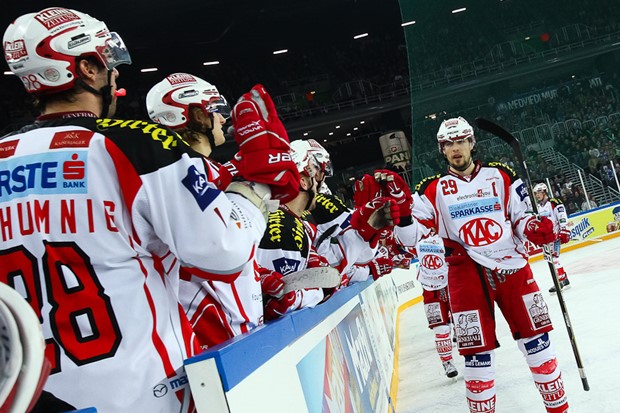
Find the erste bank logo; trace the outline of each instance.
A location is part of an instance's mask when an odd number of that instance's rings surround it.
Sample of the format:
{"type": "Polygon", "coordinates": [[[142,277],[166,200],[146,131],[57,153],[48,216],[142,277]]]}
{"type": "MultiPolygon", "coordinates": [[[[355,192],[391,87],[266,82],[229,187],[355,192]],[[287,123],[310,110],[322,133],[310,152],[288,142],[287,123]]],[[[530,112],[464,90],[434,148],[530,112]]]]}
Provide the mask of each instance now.
{"type": "Polygon", "coordinates": [[[84,194],[88,192],[87,177],[88,151],[59,151],[54,152],[10,158],[0,164],[0,201],[6,201],[10,199],[19,198],[34,194],[41,195],[68,194],[84,194]]]}

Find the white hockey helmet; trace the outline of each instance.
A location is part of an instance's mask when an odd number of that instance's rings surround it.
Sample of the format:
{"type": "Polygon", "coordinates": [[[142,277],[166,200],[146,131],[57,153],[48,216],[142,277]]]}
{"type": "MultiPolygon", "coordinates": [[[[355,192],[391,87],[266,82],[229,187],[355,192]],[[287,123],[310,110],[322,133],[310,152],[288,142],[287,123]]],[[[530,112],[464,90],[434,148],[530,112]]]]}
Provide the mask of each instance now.
{"type": "Polygon", "coordinates": [[[462,117],[445,119],[441,124],[437,134],[438,147],[440,152],[442,152],[442,143],[450,141],[456,141],[469,138],[474,146],[476,142],[472,126],[462,117]]]}
{"type": "Polygon", "coordinates": [[[321,166],[316,156],[315,152],[311,150],[311,145],[306,140],[295,140],[290,143],[291,153],[291,158],[296,165],[299,172],[311,178],[315,178],[317,174],[321,171],[321,166]]]}
{"type": "Polygon", "coordinates": [[[33,309],[19,293],[4,283],[0,283],[0,347],[0,411],[15,412],[23,412],[30,411],[39,396],[50,370],[50,364],[45,358],[45,344],[39,320],[33,309]]]}
{"type": "Polygon", "coordinates": [[[3,42],[4,55],[9,68],[24,84],[28,92],[37,95],[59,92],[71,89],[78,78],[76,70],[78,57],[95,57],[109,72],[121,64],[131,64],[130,55],[119,35],[108,30],[105,23],[79,11],[58,7],[51,7],[36,13],[32,13],[21,16],[11,23],[4,33],[3,42]]]}
{"type": "MultiPolygon", "coordinates": [[[[306,140],[296,140],[291,143],[291,150],[293,155],[293,159],[297,164],[297,159],[300,162],[311,159],[311,154],[313,158],[312,163],[318,168],[318,172],[323,172],[324,176],[329,177],[333,176],[333,167],[330,158],[330,156],[326,149],[315,140],[313,139],[308,139],[306,140]]],[[[301,168],[299,171],[302,172],[301,168]]]]}
{"type": "Polygon", "coordinates": [[[227,119],[230,115],[230,107],[225,99],[214,85],[202,79],[187,73],[175,73],[168,76],[150,89],[146,98],[146,104],[148,115],[153,121],[172,128],[178,128],[185,127],[189,120],[189,108],[194,106],[200,108],[206,113],[220,112],[227,119]]]}
{"type": "Polygon", "coordinates": [[[545,183],[537,183],[533,188],[533,192],[535,193],[542,192],[547,193],[548,191],[548,189],[545,183]]]}

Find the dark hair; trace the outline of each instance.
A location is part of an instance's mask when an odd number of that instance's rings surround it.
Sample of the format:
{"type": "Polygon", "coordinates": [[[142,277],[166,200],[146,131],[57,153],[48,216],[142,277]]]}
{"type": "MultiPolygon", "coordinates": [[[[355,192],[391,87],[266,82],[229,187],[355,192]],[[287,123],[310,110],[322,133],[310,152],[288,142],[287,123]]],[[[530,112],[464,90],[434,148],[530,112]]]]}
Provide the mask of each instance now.
{"type": "MultiPolygon", "coordinates": [[[[78,94],[82,93],[84,89],[77,82],[71,89],[65,90],[59,92],[36,96],[34,96],[34,106],[39,112],[43,112],[48,104],[55,102],[61,102],[74,103],[78,94]]],[[[87,60],[90,64],[95,65],[101,69],[105,69],[105,68],[98,59],[93,56],[79,57],[81,56],[75,58],[76,67],[79,66],[80,61],[87,60]]]]}

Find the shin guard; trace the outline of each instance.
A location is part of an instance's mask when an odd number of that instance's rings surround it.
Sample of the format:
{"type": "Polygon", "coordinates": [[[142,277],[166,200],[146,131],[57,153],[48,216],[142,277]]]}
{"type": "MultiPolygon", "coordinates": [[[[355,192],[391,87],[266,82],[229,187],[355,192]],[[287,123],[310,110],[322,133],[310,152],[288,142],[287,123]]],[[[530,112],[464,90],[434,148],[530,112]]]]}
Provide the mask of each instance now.
{"type": "Polygon", "coordinates": [[[568,409],[568,403],[563,383],[554,350],[549,338],[548,333],[545,333],[528,338],[518,340],[518,346],[525,356],[527,362],[533,377],[535,384],[541,395],[547,412],[552,413],[565,413],[568,409]]]}
{"type": "Polygon", "coordinates": [[[452,360],[452,346],[453,348],[451,337],[450,338],[451,329],[449,325],[441,325],[433,328],[435,335],[436,350],[442,362],[452,360]]]}
{"type": "Polygon", "coordinates": [[[494,386],[495,372],[494,350],[486,352],[480,353],[473,355],[465,356],[465,364],[464,375],[466,387],[466,392],[467,402],[470,413],[495,413],[496,390],[494,386]]]}

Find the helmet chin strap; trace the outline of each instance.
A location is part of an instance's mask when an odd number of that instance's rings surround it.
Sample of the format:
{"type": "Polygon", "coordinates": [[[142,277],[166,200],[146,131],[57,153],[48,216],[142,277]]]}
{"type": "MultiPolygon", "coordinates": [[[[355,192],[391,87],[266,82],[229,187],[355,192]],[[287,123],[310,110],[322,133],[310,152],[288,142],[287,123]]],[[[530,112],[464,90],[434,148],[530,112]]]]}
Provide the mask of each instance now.
{"type": "Polygon", "coordinates": [[[211,151],[215,150],[216,145],[215,143],[215,139],[213,133],[214,126],[215,120],[215,116],[211,113],[209,113],[209,117],[211,121],[211,127],[206,129],[206,131],[204,132],[207,137],[211,147],[211,151]]]}
{"type": "MultiPolygon", "coordinates": [[[[306,192],[309,196],[309,198],[305,206],[304,210],[309,210],[310,207],[314,198],[315,198],[316,194],[312,189],[312,185],[309,189],[303,189],[300,184],[300,191],[302,192],[306,192]]],[[[314,178],[308,178],[312,180],[310,181],[314,181],[316,182],[314,178]]]]}
{"type": "Polygon", "coordinates": [[[96,90],[85,82],[81,77],[77,79],[76,83],[85,90],[89,92],[102,97],[102,110],[99,118],[105,118],[108,116],[109,108],[112,102],[112,91],[111,81],[112,71],[108,69],[107,76],[107,85],[103,86],[100,90],[96,90]]]}

